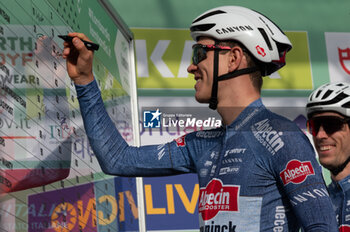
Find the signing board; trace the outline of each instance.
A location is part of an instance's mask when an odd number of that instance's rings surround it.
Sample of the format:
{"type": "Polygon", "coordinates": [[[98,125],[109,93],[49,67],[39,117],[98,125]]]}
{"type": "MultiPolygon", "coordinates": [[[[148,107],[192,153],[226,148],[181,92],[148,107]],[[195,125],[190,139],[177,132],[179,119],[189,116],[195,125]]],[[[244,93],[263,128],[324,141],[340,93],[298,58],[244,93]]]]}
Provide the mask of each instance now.
{"type": "MultiPolygon", "coordinates": [[[[0,5],[0,179],[1,209],[0,228],[6,231],[51,231],[79,231],[75,228],[88,228],[88,231],[95,231],[104,226],[111,226],[114,222],[111,215],[106,212],[112,211],[110,204],[104,207],[98,205],[106,202],[105,197],[98,201],[96,196],[104,196],[113,189],[114,197],[119,190],[114,186],[117,182],[111,177],[103,175],[86,137],[80,112],[74,84],[67,75],[65,61],[62,57],[63,41],[56,36],[75,31],[83,32],[93,41],[100,45],[100,49],[95,52],[93,71],[101,92],[107,111],[124,138],[129,144],[138,145],[137,118],[136,91],[133,50],[133,36],[116,12],[110,10],[108,1],[100,1],[66,0],[62,1],[48,0],[9,1],[1,0],[0,5]],[[75,214],[61,218],[63,212],[72,212],[76,206],[75,214]],[[95,213],[83,214],[86,209],[101,209],[95,213]],[[40,204],[31,209],[35,202],[36,196],[40,196],[40,204]],[[113,187],[104,188],[104,181],[113,187]],[[38,219],[39,211],[46,216],[38,219]],[[23,213],[17,212],[20,204],[23,213]],[[86,205],[78,202],[86,200],[86,205]],[[75,188],[84,189],[82,193],[75,188]]],[[[127,190],[130,202],[135,191],[127,190]]],[[[138,214],[132,211],[134,217],[138,214]]],[[[110,230],[115,231],[115,226],[110,230]]]]}

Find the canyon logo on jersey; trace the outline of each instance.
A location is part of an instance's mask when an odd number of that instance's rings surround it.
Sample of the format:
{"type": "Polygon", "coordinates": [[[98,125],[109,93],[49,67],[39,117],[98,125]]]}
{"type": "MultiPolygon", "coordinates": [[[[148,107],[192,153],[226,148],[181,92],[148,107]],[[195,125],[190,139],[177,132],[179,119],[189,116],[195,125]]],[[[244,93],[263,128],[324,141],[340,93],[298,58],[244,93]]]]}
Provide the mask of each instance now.
{"type": "Polygon", "coordinates": [[[213,218],[217,215],[219,211],[238,211],[238,201],[240,186],[234,185],[223,185],[221,180],[214,178],[209,182],[205,188],[201,188],[200,191],[199,207],[199,211],[204,221],[209,220],[213,218]]]}
{"type": "Polygon", "coordinates": [[[286,185],[291,182],[295,184],[299,184],[305,181],[306,178],[310,175],[315,175],[314,170],[310,161],[301,162],[301,161],[293,159],[287,163],[286,167],[280,174],[280,176],[282,180],[284,185],[286,185]]]}

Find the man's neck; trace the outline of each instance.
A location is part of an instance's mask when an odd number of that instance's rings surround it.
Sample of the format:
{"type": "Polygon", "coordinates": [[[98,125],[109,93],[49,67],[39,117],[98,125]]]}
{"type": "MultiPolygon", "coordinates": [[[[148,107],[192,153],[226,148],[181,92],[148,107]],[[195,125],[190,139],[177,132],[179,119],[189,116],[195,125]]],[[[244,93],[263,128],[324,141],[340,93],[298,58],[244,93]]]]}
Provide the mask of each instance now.
{"type": "Polygon", "coordinates": [[[248,98],[243,101],[239,101],[241,102],[238,104],[234,104],[232,101],[231,104],[218,104],[218,106],[217,110],[221,117],[223,121],[224,125],[229,125],[241,114],[243,110],[253,102],[258,99],[259,99],[260,96],[256,96],[255,98],[248,98]]]}
{"type": "Polygon", "coordinates": [[[338,182],[350,175],[350,163],[348,163],[344,169],[342,170],[344,171],[342,171],[336,175],[333,175],[332,173],[331,177],[334,181],[338,182]]]}
{"type": "Polygon", "coordinates": [[[221,115],[224,125],[230,125],[239,115],[246,107],[256,100],[260,98],[260,92],[256,90],[252,83],[248,74],[240,76],[219,82],[217,111],[221,115]]]}

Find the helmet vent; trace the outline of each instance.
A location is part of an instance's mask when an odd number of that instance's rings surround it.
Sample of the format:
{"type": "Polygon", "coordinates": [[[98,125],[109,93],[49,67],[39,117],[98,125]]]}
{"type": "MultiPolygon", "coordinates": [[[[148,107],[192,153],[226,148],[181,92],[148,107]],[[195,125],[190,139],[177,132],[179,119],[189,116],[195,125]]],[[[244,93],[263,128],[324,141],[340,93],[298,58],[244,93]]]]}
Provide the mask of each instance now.
{"type": "Polygon", "coordinates": [[[308,107],[318,106],[331,105],[336,104],[346,98],[350,96],[344,93],[341,93],[339,94],[334,98],[332,100],[321,102],[308,103],[307,106],[308,107]]]}
{"type": "Polygon", "coordinates": [[[264,29],[262,28],[258,28],[259,31],[263,37],[270,51],[274,50],[273,49],[270,41],[264,29]]]}
{"type": "Polygon", "coordinates": [[[316,94],[315,98],[318,98],[322,91],[323,90],[319,90],[316,94]]]}
{"type": "Polygon", "coordinates": [[[346,108],[350,108],[350,101],[346,103],[341,106],[341,107],[346,108]]]}
{"type": "Polygon", "coordinates": [[[309,98],[310,100],[313,99],[313,98],[315,94],[314,91],[310,96],[309,98]]]}
{"type": "Polygon", "coordinates": [[[344,93],[341,93],[337,95],[334,100],[336,100],[336,102],[340,101],[350,96],[344,93]]]}
{"type": "Polygon", "coordinates": [[[215,24],[202,24],[200,25],[192,26],[190,29],[191,32],[200,31],[207,31],[209,30],[215,26],[215,24]]]}
{"type": "Polygon", "coordinates": [[[333,93],[333,91],[332,90],[328,90],[322,97],[321,100],[322,98],[322,100],[327,98],[329,95],[333,93]]]}
{"type": "MultiPolygon", "coordinates": [[[[251,10],[257,13],[258,14],[259,14],[264,17],[272,23],[284,36],[286,34],[279,28],[277,24],[276,24],[270,19],[266,16],[260,12],[253,10],[251,10]]],[[[260,17],[258,18],[265,24],[266,24],[264,20],[260,17]]],[[[267,26],[268,28],[268,25],[267,26]]]]}
{"type": "Polygon", "coordinates": [[[221,10],[215,10],[217,11],[213,11],[203,15],[192,22],[193,23],[195,23],[204,19],[211,16],[224,13],[227,13],[221,10]]]}

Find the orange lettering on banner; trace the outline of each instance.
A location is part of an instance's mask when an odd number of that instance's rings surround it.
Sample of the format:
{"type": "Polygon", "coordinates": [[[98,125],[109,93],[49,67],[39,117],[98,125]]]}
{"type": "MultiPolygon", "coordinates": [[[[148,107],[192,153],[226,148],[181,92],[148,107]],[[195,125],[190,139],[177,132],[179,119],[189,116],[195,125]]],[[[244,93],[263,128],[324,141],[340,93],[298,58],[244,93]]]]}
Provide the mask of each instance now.
{"type": "Polygon", "coordinates": [[[119,216],[119,220],[120,222],[125,221],[125,212],[124,201],[124,197],[123,192],[119,192],[119,203],[118,201],[119,205],[119,212],[120,212],[119,216]]]}
{"type": "Polygon", "coordinates": [[[98,220],[99,225],[107,225],[112,223],[116,218],[119,211],[119,221],[122,222],[126,220],[125,217],[125,200],[124,193],[130,206],[131,211],[134,218],[138,220],[138,210],[133,197],[131,191],[125,191],[125,192],[119,192],[118,195],[119,200],[118,203],[114,196],[110,195],[105,195],[100,197],[98,200],[99,203],[105,202],[109,205],[111,206],[110,214],[105,215],[104,216],[103,211],[98,210],[98,216],[99,222],[98,220]]]}
{"type": "Polygon", "coordinates": [[[131,191],[125,191],[125,194],[131,209],[131,211],[133,215],[134,218],[137,219],[138,219],[138,210],[132,195],[131,191]]]}
{"type": "Polygon", "coordinates": [[[146,204],[146,210],[147,214],[153,215],[156,214],[166,214],[166,209],[164,208],[153,208],[153,203],[152,190],[152,186],[150,185],[144,185],[145,196],[146,204]]]}
{"type": "Polygon", "coordinates": [[[166,187],[167,198],[168,214],[175,214],[174,197],[173,190],[173,186],[171,184],[167,184],[166,187]]]}
{"type": "Polygon", "coordinates": [[[165,186],[166,190],[167,208],[154,208],[153,203],[152,186],[150,185],[144,185],[145,196],[146,206],[146,213],[150,215],[159,214],[175,214],[175,208],[174,193],[173,188],[174,186],[187,212],[191,214],[194,214],[196,208],[199,195],[199,185],[195,184],[191,198],[188,197],[181,184],[166,184],[165,186]]]}
{"type": "Polygon", "coordinates": [[[111,214],[107,216],[107,218],[104,217],[103,211],[100,211],[99,209],[98,213],[99,225],[107,225],[113,222],[115,219],[117,215],[118,211],[117,203],[115,197],[114,197],[111,195],[106,195],[102,196],[98,199],[99,203],[106,202],[111,205],[111,214]]]}
{"type": "Polygon", "coordinates": [[[196,208],[197,202],[199,195],[199,185],[197,184],[195,184],[191,200],[190,202],[181,184],[175,184],[175,187],[184,205],[186,210],[191,214],[193,214],[194,213],[196,208]]]}
{"type": "Polygon", "coordinates": [[[79,214],[78,213],[79,226],[84,229],[86,227],[90,214],[92,215],[92,227],[96,227],[97,223],[96,218],[96,205],[95,198],[90,198],[87,206],[85,211],[84,213],[83,205],[83,201],[81,200],[77,201],[77,206],[79,214]]]}

